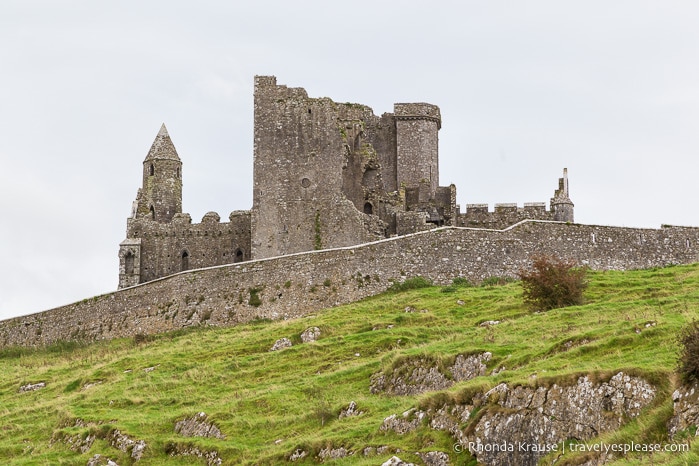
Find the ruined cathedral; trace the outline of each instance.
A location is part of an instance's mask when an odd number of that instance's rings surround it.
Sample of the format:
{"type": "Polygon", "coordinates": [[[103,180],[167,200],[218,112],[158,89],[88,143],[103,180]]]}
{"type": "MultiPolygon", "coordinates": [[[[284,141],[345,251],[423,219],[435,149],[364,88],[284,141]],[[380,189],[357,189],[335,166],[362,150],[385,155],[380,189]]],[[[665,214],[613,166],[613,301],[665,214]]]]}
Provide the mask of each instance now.
{"type": "Polygon", "coordinates": [[[569,198],[567,175],[565,171],[547,211],[545,203],[497,204],[492,212],[483,204],[468,204],[464,213],[456,203],[456,187],[439,185],[438,133],[442,124],[438,106],[425,103],[396,103],[392,112],[377,117],[369,107],[358,104],[334,102],[328,98],[309,98],[305,90],[277,84],[275,76],[256,76],[254,93],[254,167],[253,204],[251,210],[233,211],[223,223],[217,213],[209,212],[197,223],[193,223],[190,215],[182,212],[182,162],[164,124],[160,129],[143,163],[142,183],[127,222],[127,234],[119,249],[119,288],[125,288],[186,270],[316,250],[356,245],[398,235],[405,235],[445,225],[462,227],[501,229],[525,219],[573,222],[573,204],[569,198]]]}

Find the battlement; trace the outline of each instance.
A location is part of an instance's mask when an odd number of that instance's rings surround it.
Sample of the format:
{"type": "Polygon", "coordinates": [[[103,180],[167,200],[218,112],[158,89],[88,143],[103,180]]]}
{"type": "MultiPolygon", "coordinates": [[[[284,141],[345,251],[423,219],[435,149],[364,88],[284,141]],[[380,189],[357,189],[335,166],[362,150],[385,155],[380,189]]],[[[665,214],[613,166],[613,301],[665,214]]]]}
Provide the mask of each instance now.
{"type": "Polygon", "coordinates": [[[119,256],[120,260],[119,288],[131,286],[185,270],[223,264],[240,262],[251,259],[250,232],[250,212],[236,211],[230,214],[228,222],[222,222],[218,212],[207,212],[200,223],[192,223],[191,215],[187,213],[176,213],[171,222],[158,222],[148,216],[129,219],[127,223],[127,239],[120,244],[119,256]]]}
{"type": "Polygon", "coordinates": [[[491,211],[488,204],[467,204],[465,212],[460,214],[458,218],[458,226],[477,228],[502,229],[527,219],[552,221],[555,220],[555,211],[546,209],[546,203],[542,202],[527,202],[521,207],[514,203],[496,203],[491,211]]]}
{"type": "Polygon", "coordinates": [[[493,210],[489,210],[489,204],[485,203],[479,203],[467,204],[465,214],[501,213],[521,211],[528,212],[545,212],[547,211],[545,202],[525,202],[522,207],[519,207],[517,203],[496,203],[493,210]]]}

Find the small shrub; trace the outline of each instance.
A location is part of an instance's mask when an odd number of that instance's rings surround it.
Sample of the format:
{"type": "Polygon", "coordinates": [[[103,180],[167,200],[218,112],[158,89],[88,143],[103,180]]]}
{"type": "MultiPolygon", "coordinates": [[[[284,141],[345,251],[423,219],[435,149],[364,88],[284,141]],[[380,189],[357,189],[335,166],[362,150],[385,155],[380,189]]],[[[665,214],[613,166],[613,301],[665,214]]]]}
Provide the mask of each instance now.
{"type": "Polygon", "coordinates": [[[452,285],[460,287],[469,287],[473,286],[471,282],[466,278],[464,277],[457,277],[452,280],[452,285]]]}
{"type": "Polygon", "coordinates": [[[587,286],[587,268],[576,267],[573,261],[546,256],[534,257],[532,270],[521,270],[519,273],[522,283],[524,301],[533,309],[543,311],[575,305],[582,304],[583,300],[583,293],[587,286]]]}
{"type": "Polygon", "coordinates": [[[691,383],[699,381],[699,321],[693,321],[680,332],[678,339],[680,348],[679,352],[677,369],[684,383],[691,383]]]}
{"type": "Polygon", "coordinates": [[[388,291],[397,292],[428,287],[433,285],[431,281],[425,278],[420,276],[409,278],[401,282],[396,282],[391,285],[388,289],[388,291]]]}
{"type": "Polygon", "coordinates": [[[262,301],[259,295],[259,292],[263,290],[256,288],[249,288],[250,298],[249,296],[248,304],[254,307],[259,307],[262,303],[262,301]]]}

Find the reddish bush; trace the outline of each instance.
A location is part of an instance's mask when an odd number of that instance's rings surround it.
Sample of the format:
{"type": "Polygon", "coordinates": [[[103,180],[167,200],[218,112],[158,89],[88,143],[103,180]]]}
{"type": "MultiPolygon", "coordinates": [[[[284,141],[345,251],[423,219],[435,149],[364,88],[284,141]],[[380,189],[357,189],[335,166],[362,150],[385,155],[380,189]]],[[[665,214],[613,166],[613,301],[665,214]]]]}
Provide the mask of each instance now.
{"type": "Polygon", "coordinates": [[[579,267],[572,261],[549,256],[539,256],[534,258],[532,268],[528,270],[520,270],[519,275],[522,281],[524,301],[533,309],[542,311],[580,304],[583,302],[583,293],[587,286],[587,269],[579,267]]]}

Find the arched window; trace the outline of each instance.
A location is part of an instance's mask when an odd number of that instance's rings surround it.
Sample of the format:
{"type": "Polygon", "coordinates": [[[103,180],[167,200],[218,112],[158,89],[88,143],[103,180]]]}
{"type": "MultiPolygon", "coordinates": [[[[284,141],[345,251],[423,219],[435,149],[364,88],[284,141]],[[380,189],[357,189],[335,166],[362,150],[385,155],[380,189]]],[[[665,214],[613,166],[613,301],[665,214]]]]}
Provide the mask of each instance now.
{"type": "Polygon", "coordinates": [[[155,219],[155,213],[153,205],[151,205],[149,210],[150,212],[151,218],[154,219],[155,219]]]}
{"type": "Polygon", "coordinates": [[[374,214],[373,213],[373,206],[370,202],[366,202],[364,205],[364,213],[370,215],[374,214]]]}
{"type": "Polygon", "coordinates": [[[181,259],[181,270],[184,271],[189,269],[189,255],[187,251],[186,250],[182,252],[181,259]]]}
{"type": "Polygon", "coordinates": [[[154,166],[151,162],[149,169],[149,174],[150,176],[154,176],[154,166]]]}
{"type": "Polygon", "coordinates": [[[242,262],[244,259],[244,255],[243,251],[239,248],[235,251],[234,263],[242,262]]]}
{"type": "Polygon", "coordinates": [[[134,259],[135,259],[133,254],[130,250],[125,256],[125,262],[124,273],[128,275],[130,275],[134,273],[134,259]]]}

